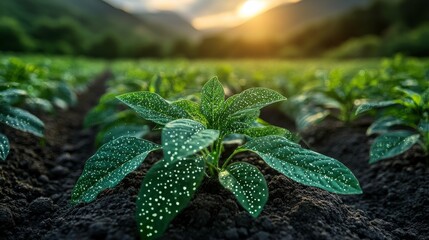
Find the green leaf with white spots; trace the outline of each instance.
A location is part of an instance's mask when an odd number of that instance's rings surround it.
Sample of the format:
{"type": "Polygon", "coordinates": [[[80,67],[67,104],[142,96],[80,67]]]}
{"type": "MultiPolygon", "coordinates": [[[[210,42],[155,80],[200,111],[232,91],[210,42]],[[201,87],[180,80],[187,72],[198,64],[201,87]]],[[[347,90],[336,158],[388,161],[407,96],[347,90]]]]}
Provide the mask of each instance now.
{"type": "Polygon", "coordinates": [[[291,132],[286,129],[280,127],[274,126],[268,125],[270,126],[255,127],[244,129],[243,133],[251,138],[253,138],[262,137],[272,135],[282,136],[288,138],[289,140],[293,140],[294,136],[291,132]]]}
{"type": "Polygon", "coordinates": [[[209,122],[209,126],[218,126],[218,122],[219,120],[218,116],[225,98],[224,91],[223,87],[217,78],[218,77],[214,77],[205,84],[202,89],[201,98],[201,112],[206,118],[209,122]]]}
{"type": "Polygon", "coordinates": [[[253,126],[257,120],[260,114],[260,110],[258,109],[249,109],[249,110],[242,112],[239,114],[224,119],[222,124],[221,129],[223,132],[228,134],[235,133],[242,133],[244,130],[253,126]]]}
{"type": "Polygon", "coordinates": [[[242,162],[238,162],[230,165],[223,171],[219,172],[219,180],[222,185],[233,193],[242,207],[248,211],[253,217],[257,217],[260,214],[268,199],[268,189],[267,184],[264,177],[260,171],[254,166],[247,163],[242,162]]]}
{"type": "Polygon", "coordinates": [[[162,131],[162,141],[164,156],[165,161],[169,162],[176,161],[188,156],[195,154],[205,148],[212,144],[219,136],[219,131],[211,129],[206,129],[206,127],[200,123],[192,120],[186,119],[179,119],[166,124],[162,131]]]}
{"type": "Polygon", "coordinates": [[[177,106],[181,108],[187,112],[192,118],[192,119],[201,123],[205,125],[207,125],[207,120],[205,116],[200,112],[200,105],[197,103],[186,99],[182,99],[171,103],[173,106],[177,106]]]}
{"type": "Polygon", "coordinates": [[[43,137],[44,125],[42,121],[38,118],[32,114],[22,109],[8,106],[0,106],[0,122],[1,122],[14,128],[20,130],[24,132],[28,132],[39,137],[43,137]]]}
{"type": "Polygon", "coordinates": [[[225,107],[222,114],[223,117],[233,115],[237,115],[241,113],[250,109],[260,109],[266,106],[277,102],[286,100],[286,98],[279,93],[270,89],[264,88],[252,88],[247,90],[246,90],[239,94],[233,96],[227,99],[225,103],[225,107]]]}
{"type": "Polygon", "coordinates": [[[402,120],[395,117],[388,116],[380,118],[373,122],[367,130],[366,134],[368,135],[375,134],[382,134],[388,132],[390,128],[394,126],[401,125],[405,124],[406,123],[402,120]]]}
{"type": "Polygon", "coordinates": [[[6,160],[7,157],[9,153],[10,148],[8,138],[4,135],[0,133],[0,160],[6,160]]]}
{"type": "Polygon", "coordinates": [[[116,186],[125,176],[139,167],[150,152],[160,149],[160,146],[148,141],[131,137],[121,137],[105,144],[86,162],[84,170],[77,182],[72,193],[72,202],[76,204],[80,202],[92,202],[102,190],[116,186]]]}
{"type": "Polygon", "coordinates": [[[184,118],[190,118],[186,111],[179,107],[171,104],[164,99],[156,93],[146,92],[136,92],[124,94],[116,97],[121,101],[133,109],[146,120],[152,121],[158,124],[164,125],[174,120],[184,118]]]}
{"type": "Polygon", "coordinates": [[[382,135],[376,138],[371,146],[370,151],[370,163],[374,163],[380,160],[390,158],[398,155],[406,151],[419,141],[420,135],[410,131],[396,131],[394,132],[390,132],[382,135]]]}
{"type": "Polygon", "coordinates": [[[349,169],[337,160],[304,148],[297,144],[283,137],[277,136],[267,136],[253,139],[240,148],[254,152],[260,156],[268,165],[290,178],[298,182],[303,184],[320,188],[334,193],[345,194],[357,194],[362,192],[358,181],[349,169]]]}
{"type": "Polygon", "coordinates": [[[204,175],[204,160],[199,157],[194,158],[188,158],[166,165],[164,161],[160,161],[153,166],[147,173],[142,183],[137,201],[137,212],[136,217],[139,227],[140,235],[141,239],[152,239],[159,238],[167,228],[169,224],[179,212],[187,206],[196,190],[203,179],[204,175]]]}
{"type": "Polygon", "coordinates": [[[389,101],[371,102],[366,103],[359,105],[355,113],[357,115],[374,109],[381,108],[389,107],[395,105],[399,104],[399,102],[395,100],[389,100],[389,101]]]}

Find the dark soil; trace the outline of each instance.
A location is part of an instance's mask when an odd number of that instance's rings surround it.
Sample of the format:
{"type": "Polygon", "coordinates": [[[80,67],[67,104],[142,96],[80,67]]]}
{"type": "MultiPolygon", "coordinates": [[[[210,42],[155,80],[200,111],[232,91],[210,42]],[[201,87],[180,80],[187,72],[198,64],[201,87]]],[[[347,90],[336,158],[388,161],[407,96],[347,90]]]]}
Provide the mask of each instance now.
{"type": "MultiPolygon", "coordinates": [[[[173,220],[163,239],[429,239],[428,217],[429,213],[429,171],[417,149],[409,153],[371,166],[367,164],[369,146],[372,139],[364,134],[368,123],[344,128],[333,121],[305,132],[304,138],[311,147],[327,155],[337,158],[350,167],[360,181],[365,194],[353,196],[340,196],[315,188],[303,186],[271,169],[254,154],[237,155],[236,160],[247,161],[259,167],[265,175],[270,191],[269,200],[260,217],[254,219],[240,207],[231,193],[221,187],[215,180],[205,179],[189,206],[173,220]]],[[[104,191],[93,203],[70,206],[70,193],[83,168],[85,161],[94,152],[93,139],[95,130],[83,130],[82,121],[85,114],[91,106],[95,105],[103,89],[103,76],[87,92],[79,97],[79,105],[55,116],[42,116],[47,126],[46,141],[42,142],[36,137],[6,128],[6,133],[11,140],[11,152],[6,162],[0,163],[0,239],[137,239],[138,235],[134,217],[136,196],[142,179],[149,168],[161,157],[160,153],[151,154],[138,170],[128,175],[116,188],[104,191]]],[[[268,109],[262,113],[267,121],[283,126],[291,126],[281,113],[268,109]]]]}

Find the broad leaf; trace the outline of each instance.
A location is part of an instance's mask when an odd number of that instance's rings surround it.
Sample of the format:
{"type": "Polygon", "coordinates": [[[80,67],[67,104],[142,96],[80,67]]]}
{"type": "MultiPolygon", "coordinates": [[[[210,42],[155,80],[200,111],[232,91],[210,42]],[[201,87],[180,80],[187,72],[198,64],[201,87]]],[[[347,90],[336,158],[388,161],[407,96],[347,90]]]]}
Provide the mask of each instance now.
{"type": "Polygon", "coordinates": [[[355,113],[356,115],[372,110],[372,109],[383,108],[399,104],[399,102],[395,100],[391,100],[389,101],[371,102],[366,103],[359,105],[355,113]]]}
{"type": "Polygon", "coordinates": [[[225,98],[224,93],[223,87],[216,77],[213,78],[204,85],[202,89],[201,100],[201,113],[204,114],[209,123],[210,126],[218,126],[218,123],[215,121],[219,121],[218,116],[225,98]]]}
{"type": "Polygon", "coordinates": [[[242,133],[252,138],[254,138],[267,136],[274,135],[281,136],[285,137],[293,142],[294,136],[291,132],[286,129],[279,127],[269,125],[271,126],[254,127],[245,129],[242,133]]]}
{"type": "Polygon", "coordinates": [[[164,125],[174,120],[182,118],[189,118],[190,116],[184,110],[179,107],[173,105],[168,102],[156,93],[146,92],[135,92],[121,95],[117,97],[119,100],[126,104],[140,114],[144,119],[152,121],[159,124],[164,125]]]}
{"type": "Polygon", "coordinates": [[[199,157],[195,158],[189,158],[166,165],[164,160],[155,164],[147,173],[142,183],[137,201],[137,213],[136,217],[139,227],[140,235],[141,239],[152,239],[159,238],[167,228],[171,220],[183,209],[187,206],[196,190],[200,184],[204,176],[204,160],[199,157]]]}
{"type": "Polygon", "coordinates": [[[86,202],[90,202],[94,200],[100,192],[105,189],[114,187],[128,174],[140,166],[149,153],[160,148],[160,146],[148,141],[131,137],[120,137],[104,145],[86,162],[84,170],[77,182],[72,193],[72,203],[86,202]]]}
{"type": "Polygon", "coordinates": [[[9,104],[7,105],[11,105],[16,103],[22,100],[24,96],[28,95],[27,94],[26,91],[19,89],[5,89],[7,90],[0,91],[0,103],[3,102],[5,102],[9,104]]]}
{"type": "Polygon", "coordinates": [[[10,148],[8,138],[4,135],[0,133],[0,160],[6,160],[7,157],[9,153],[10,148]]]}
{"type": "Polygon", "coordinates": [[[207,125],[207,121],[206,117],[202,114],[200,110],[200,105],[197,103],[186,99],[182,99],[171,103],[172,105],[177,106],[181,108],[187,112],[189,116],[191,116],[193,120],[197,121],[205,125],[207,125]]]}
{"type": "Polygon", "coordinates": [[[206,129],[205,126],[198,122],[192,120],[186,119],[179,119],[169,123],[163,128],[162,133],[162,141],[164,156],[165,161],[170,162],[175,161],[194,154],[198,152],[212,144],[219,136],[219,131],[210,129],[206,129]]]}
{"type": "Polygon", "coordinates": [[[395,89],[405,94],[405,96],[412,100],[416,105],[421,105],[423,100],[421,95],[411,90],[399,87],[396,87],[395,89]]]}
{"type": "Polygon", "coordinates": [[[226,100],[225,104],[225,108],[223,112],[222,116],[237,115],[247,110],[252,109],[261,109],[261,108],[276,102],[286,100],[286,98],[277,92],[270,89],[264,88],[253,88],[246,90],[239,94],[231,97],[226,100]]]}
{"type": "Polygon", "coordinates": [[[337,160],[315,152],[303,148],[297,144],[286,139],[287,138],[276,136],[269,136],[253,139],[241,147],[243,148],[252,151],[258,154],[268,165],[292,179],[303,184],[320,188],[334,193],[345,194],[356,194],[362,192],[357,180],[350,170],[337,160]]]}
{"type": "Polygon", "coordinates": [[[0,122],[22,131],[24,132],[28,132],[37,136],[43,137],[44,125],[42,121],[32,114],[26,111],[21,109],[8,106],[0,106],[0,122]]]}
{"type": "Polygon", "coordinates": [[[392,157],[403,153],[409,149],[418,142],[420,135],[409,131],[396,131],[394,132],[390,132],[380,136],[376,138],[371,146],[370,151],[370,163],[374,163],[380,160],[392,157]]]}
{"type": "Polygon", "coordinates": [[[404,124],[404,122],[400,119],[394,117],[388,116],[386,117],[384,117],[380,118],[373,122],[367,130],[366,134],[368,135],[375,134],[379,134],[386,133],[391,127],[404,124]]]}
{"type": "Polygon", "coordinates": [[[247,210],[253,217],[257,217],[262,211],[264,206],[268,199],[268,189],[267,184],[263,175],[256,167],[244,162],[238,162],[230,165],[223,171],[219,173],[219,180],[222,185],[233,193],[236,197],[241,206],[247,210]]]}
{"type": "Polygon", "coordinates": [[[242,113],[236,115],[230,116],[227,118],[223,120],[221,130],[225,133],[229,134],[234,133],[242,133],[244,130],[253,126],[257,120],[260,114],[260,110],[258,109],[249,109],[249,110],[241,112],[242,113]]]}

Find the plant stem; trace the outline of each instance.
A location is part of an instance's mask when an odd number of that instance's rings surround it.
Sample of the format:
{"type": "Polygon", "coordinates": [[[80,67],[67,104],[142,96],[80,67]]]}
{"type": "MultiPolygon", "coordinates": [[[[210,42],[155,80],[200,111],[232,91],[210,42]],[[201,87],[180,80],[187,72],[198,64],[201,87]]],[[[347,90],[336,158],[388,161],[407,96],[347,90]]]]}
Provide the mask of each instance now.
{"type": "Polygon", "coordinates": [[[222,151],[222,139],[224,138],[219,138],[214,144],[214,152],[215,154],[213,156],[214,160],[213,161],[213,165],[217,168],[219,168],[219,161],[222,151]]]}
{"type": "Polygon", "coordinates": [[[224,164],[223,164],[221,169],[224,170],[229,162],[233,157],[235,155],[238,153],[243,152],[248,150],[246,149],[237,149],[225,160],[224,164]]]}

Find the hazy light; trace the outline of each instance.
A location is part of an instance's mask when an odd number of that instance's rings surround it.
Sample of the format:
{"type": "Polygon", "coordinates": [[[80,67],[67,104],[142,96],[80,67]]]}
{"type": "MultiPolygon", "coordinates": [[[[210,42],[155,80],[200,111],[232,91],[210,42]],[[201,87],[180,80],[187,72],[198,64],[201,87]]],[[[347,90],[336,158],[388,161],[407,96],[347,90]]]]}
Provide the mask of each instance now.
{"type": "Polygon", "coordinates": [[[236,26],[238,21],[236,12],[224,12],[224,13],[208,15],[209,16],[204,16],[195,18],[192,22],[192,25],[197,29],[204,29],[224,27],[231,27],[236,26]]]}
{"type": "Polygon", "coordinates": [[[267,6],[265,2],[257,0],[248,0],[240,7],[238,13],[240,17],[247,18],[254,16],[262,12],[267,6]]]}

